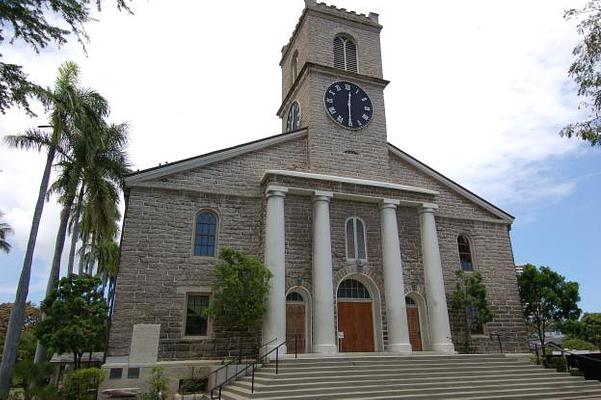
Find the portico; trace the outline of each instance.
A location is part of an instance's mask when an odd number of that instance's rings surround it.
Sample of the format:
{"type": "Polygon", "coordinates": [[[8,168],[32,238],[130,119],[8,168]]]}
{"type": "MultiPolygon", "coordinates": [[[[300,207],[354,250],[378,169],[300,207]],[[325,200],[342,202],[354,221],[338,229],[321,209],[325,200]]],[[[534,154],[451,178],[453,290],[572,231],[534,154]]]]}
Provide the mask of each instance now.
{"type": "MultiPolygon", "coordinates": [[[[432,190],[386,182],[295,171],[266,170],[263,179],[266,199],[265,262],[274,275],[268,297],[269,310],[263,325],[263,338],[265,342],[277,338],[277,343],[283,342],[286,335],[286,223],[285,206],[286,196],[302,196],[311,202],[312,270],[312,340],[307,351],[317,353],[335,353],[339,350],[337,331],[336,306],[330,209],[332,202],[338,200],[372,206],[377,209],[379,220],[379,247],[376,251],[381,255],[382,294],[385,311],[387,340],[385,347],[379,350],[398,353],[411,352],[405,297],[407,293],[405,288],[397,212],[399,206],[414,209],[419,221],[427,319],[429,324],[421,329],[429,329],[430,345],[426,350],[453,352],[440,255],[434,215],[438,206],[433,201],[438,193],[432,190]]],[[[384,322],[381,317],[374,319],[375,333],[382,335],[384,322]]]]}

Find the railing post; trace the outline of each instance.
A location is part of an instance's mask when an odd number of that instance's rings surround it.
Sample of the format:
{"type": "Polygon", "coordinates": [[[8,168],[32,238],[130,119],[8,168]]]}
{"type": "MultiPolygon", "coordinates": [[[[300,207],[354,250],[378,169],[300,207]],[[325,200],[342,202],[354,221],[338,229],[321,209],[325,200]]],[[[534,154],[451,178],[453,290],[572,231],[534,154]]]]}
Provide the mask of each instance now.
{"type": "Polygon", "coordinates": [[[255,363],[253,363],[252,366],[252,370],[251,387],[251,393],[254,393],[254,389],[255,375],[255,363]]]}
{"type": "Polygon", "coordinates": [[[297,354],[298,340],[298,335],[295,335],[295,359],[297,358],[297,354]]]}
{"type": "Polygon", "coordinates": [[[503,354],[502,340],[501,339],[500,335],[497,335],[498,343],[499,343],[500,353],[503,354]]]}
{"type": "Polygon", "coordinates": [[[535,343],[535,351],[537,363],[537,365],[540,365],[541,364],[540,360],[540,356],[539,351],[538,344],[535,343]]]}
{"type": "Polygon", "coordinates": [[[276,347],[276,376],[278,373],[278,368],[279,352],[279,347],[280,346],[276,347]]]}
{"type": "Polygon", "coordinates": [[[220,386],[219,389],[219,400],[221,400],[222,391],[222,387],[224,386],[220,386]]]}
{"type": "Polygon", "coordinates": [[[225,368],[225,380],[222,382],[225,383],[227,384],[228,380],[228,365],[226,365],[225,368]]]}

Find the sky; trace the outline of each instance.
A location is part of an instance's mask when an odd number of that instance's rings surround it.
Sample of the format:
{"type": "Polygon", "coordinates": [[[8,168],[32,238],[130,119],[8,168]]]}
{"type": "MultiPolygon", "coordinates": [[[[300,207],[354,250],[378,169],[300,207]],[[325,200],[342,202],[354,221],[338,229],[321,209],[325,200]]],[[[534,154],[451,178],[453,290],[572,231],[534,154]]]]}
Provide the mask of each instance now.
{"type": "MultiPolygon", "coordinates": [[[[363,13],[376,12],[380,15],[384,77],[392,82],[385,90],[388,136],[390,142],[517,217],[511,231],[515,262],[548,266],[581,285],[582,310],[601,313],[601,269],[598,243],[601,231],[601,148],[591,148],[583,142],[558,137],[559,128],[582,117],[574,83],[567,74],[573,48],[579,40],[574,22],[562,19],[565,8],[582,6],[583,1],[534,0],[444,1],[328,0],[329,4],[363,13]]],[[[275,114],[281,103],[280,48],[287,43],[305,4],[300,0],[231,1],[227,2],[136,0],[132,3],[134,15],[117,11],[110,0],[87,28],[90,38],[86,54],[74,40],[60,48],[50,47],[37,54],[19,41],[0,49],[6,61],[23,65],[32,80],[51,87],[59,65],[69,59],[80,65],[82,85],[98,90],[111,102],[111,122],[129,122],[131,129],[128,149],[135,169],[142,169],[281,133],[281,124],[275,114]]],[[[45,159],[43,154],[0,147],[0,209],[16,232],[8,238],[14,247],[9,255],[0,254],[0,302],[13,301],[45,159]]],[[[36,247],[29,298],[38,303],[44,294],[60,209],[52,198],[45,207],[36,247]]],[[[0,135],[15,134],[47,122],[41,107],[37,118],[30,118],[17,108],[0,117],[0,135]]]]}

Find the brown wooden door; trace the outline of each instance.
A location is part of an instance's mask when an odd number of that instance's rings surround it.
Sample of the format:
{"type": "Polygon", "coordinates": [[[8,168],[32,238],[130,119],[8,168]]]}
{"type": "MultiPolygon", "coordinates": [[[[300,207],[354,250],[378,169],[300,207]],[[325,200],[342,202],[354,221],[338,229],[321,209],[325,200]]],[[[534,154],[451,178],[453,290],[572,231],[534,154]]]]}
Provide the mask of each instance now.
{"type": "Polygon", "coordinates": [[[305,305],[302,303],[287,303],[286,308],[286,331],[287,349],[288,353],[293,354],[295,350],[295,336],[299,335],[296,340],[297,352],[300,353],[305,353],[305,305]]]}
{"type": "Polygon", "coordinates": [[[411,346],[413,351],[422,351],[422,346],[420,325],[418,308],[414,306],[413,307],[409,306],[407,309],[407,314],[409,333],[409,337],[411,346]]]}
{"type": "Polygon", "coordinates": [[[373,322],[372,309],[372,302],[342,302],[338,301],[338,330],[344,333],[344,337],[340,342],[340,351],[345,352],[374,352],[374,346],[373,322]]]}

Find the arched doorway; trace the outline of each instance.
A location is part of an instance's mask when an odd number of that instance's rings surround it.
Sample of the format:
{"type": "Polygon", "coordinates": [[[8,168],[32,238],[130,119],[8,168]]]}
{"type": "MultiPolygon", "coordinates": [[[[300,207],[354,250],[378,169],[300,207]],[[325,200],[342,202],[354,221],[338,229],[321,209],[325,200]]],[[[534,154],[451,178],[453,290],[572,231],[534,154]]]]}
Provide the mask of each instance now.
{"type": "Polygon", "coordinates": [[[410,344],[411,344],[412,351],[422,351],[423,349],[422,336],[421,329],[419,312],[419,308],[416,302],[412,297],[406,296],[405,300],[406,304],[408,327],[410,344]]]}
{"type": "Polygon", "coordinates": [[[295,291],[288,293],[286,300],[286,336],[288,352],[293,354],[296,345],[296,353],[305,353],[306,331],[306,307],[305,300],[301,294],[295,291]]]}
{"type": "Polygon", "coordinates": [[[340,283],[337,292],[338,330],[344,336],[340,338],[340,352],[371,352],[375,351],[374,340],[373,307],[373,300],[371,295],[367,288],[359,281],[355,279],[346,279],[340,283]]]}

